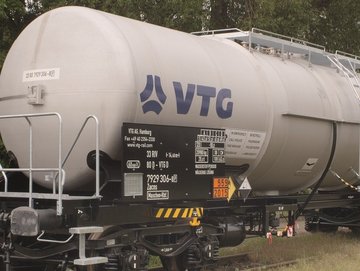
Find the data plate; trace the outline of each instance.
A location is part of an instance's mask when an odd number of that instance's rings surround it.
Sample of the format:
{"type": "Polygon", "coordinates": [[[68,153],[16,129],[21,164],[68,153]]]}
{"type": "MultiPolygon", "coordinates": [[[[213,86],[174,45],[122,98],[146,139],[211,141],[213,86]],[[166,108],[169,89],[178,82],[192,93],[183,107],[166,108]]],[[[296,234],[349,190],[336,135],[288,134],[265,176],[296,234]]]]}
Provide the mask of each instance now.
{"type": "MultiPolygon", "coordinates": [[[[140,196],[138,192],[139,185],[135,186],[136,193],[131,194],[122,192],[124,199],[131,201],[149,201],[199,199],[210,199],[213,195],[213,180],[214,176],[224,176],[225,172],[225,129],[218,129],[200,128],[124,123],[122,133],[122,143],[123,149],[122,160],[122,164],[125,182],[131,182],[131,176],[135,173],[142,173],[143,179],[143,192],[140,196]]],[[[125,187],[132,187],[131,183],[127,183],[125,187]]]]}

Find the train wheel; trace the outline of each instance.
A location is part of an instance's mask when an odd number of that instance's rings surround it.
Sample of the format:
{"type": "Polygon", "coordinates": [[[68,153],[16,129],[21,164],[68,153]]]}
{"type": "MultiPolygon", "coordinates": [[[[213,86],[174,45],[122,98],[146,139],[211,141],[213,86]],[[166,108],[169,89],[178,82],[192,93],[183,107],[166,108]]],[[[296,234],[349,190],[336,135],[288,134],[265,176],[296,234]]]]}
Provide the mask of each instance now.
{"type": "Polygon", "coordinates": [[[304,227],[305,231],[309,232],[313,232],[316,230],[316,226],[315,228],[314,224],[311,223],[311,219],[312,221],[311,217],[305,216],[305,225],[304,227]]]}
{"type": "Polygon", "coordinates": [[[352,232],[352,233],[356,235],[360,235],[360,227],[350,227],[350,229],[352,232]]]}
{"type": "MultiPolygon", "coordinates": [[[[92,256],[104,256],[108,258],[108,263],[102,264],[87,267],[86,271],[114,271],[141,270],[147,270],[146,266],[148,265],[149,261],[149,254],[148,250],[142,247],[138,246],[127,245],[123,247],[116,247],[99,252],[93,251],[92,256]]],[[[123,228],[116,226],[112,227],[108,227],[101,233],[91,235],[88,239],[95,240],[103,238],[111,234],[114,234],[122,230],[123,228]]]]}
{"type": "Polygon", "coordinates": [[[320,224],[319,226],[319,230],[320,232],[329,233],[334,233],[338,230],[338,226],[334,225],[320,224]]]}
{"type": "Polygon", "coordinates": [[[175,257],[160,257],[164,269],[165,269],[169,271],[183,271],[187,269],[183,266],[183,264],[182,257],[178,256],[173,256],[175,257]]]}
{"type": "Polygon", "coordinates": [[[337,225],[325,224],[318,224],[312,223],[312,217],[306,217],[305,220],[305,230],[308,232],[319,232],[330,233],[335,232],[338,230],[338,226],[337,225]]]}

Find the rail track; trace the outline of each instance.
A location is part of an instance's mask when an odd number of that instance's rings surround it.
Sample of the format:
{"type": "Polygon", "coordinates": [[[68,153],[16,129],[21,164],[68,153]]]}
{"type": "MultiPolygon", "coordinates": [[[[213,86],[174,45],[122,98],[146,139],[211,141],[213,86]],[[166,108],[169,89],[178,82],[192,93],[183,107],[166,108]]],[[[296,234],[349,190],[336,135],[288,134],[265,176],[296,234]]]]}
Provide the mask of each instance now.
{"type": "MultiPolygon", "coordinates": [[[[219,257],[215,264],[211,265],[204,266],[202,270],[209,270],[207,271],[216,270],[224,270],[224,268],[230,268],[230,266],[239,265],[237,264],[244,266],[251,263],[249,256],[252,252],[249,252],[245,253],[239,253],[239,254],[223,256],[219,257]]],[[[161,267],[157,267],[149,269],[149,271],[164,271],[166,270],[161,267]]]]}
{"type": "MultiPolygon", "coordinates": [[[[251,257],[250,259],[249,255],[254,252],[249,252],[243,253],[238,254],[219,257],[216,263],[212,265],[204,266],[202,270],[205,271],[248,271],[271,270],[276,270],[277,268],[289,266],[297,264],[301,260],[310,260],[314,258],[312,257],[292,260],[269,264],[264,264],[252,262],[251,257]]],[[[166,271],[161,267],[150,268],[149,271],[166,271]]]]}

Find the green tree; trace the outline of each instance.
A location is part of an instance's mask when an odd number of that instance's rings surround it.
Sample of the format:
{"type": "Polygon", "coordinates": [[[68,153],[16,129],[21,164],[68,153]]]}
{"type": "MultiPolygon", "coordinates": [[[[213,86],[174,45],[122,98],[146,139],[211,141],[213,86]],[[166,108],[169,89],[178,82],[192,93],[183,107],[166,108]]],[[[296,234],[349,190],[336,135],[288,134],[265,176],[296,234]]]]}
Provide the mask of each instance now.
{"type": "MultiPolygon", "coordinates": [[[[41,13],[40,2],[36,0],[27,2],[19,0],[0,0],[0,73],[2,68],[6,55],[12,44],[16,38],[28,23],[41,13]]],[[[0,135],[0,163],[3,165],[7,165],[7,159],[6,150],[4,146],[0,135]]]]}
{"type": "Polygon", "coordinates": [[[41,6],[39,0],[30,1],[12,0],[0,0],[0,72],[7,53],[15,39],[25,27],[29,23],[41,13],[41,6]]]}
{"type": "Polygon", "coordinates": [[[0,164],[4,167],[6,167],[8,164],[8,159],[6,150],[1,137],[0,135],[0,164]]]}
{"type": "Polygon", "coordinates": [[[324,45],[333,50],[338,49],[356,54],[360,54],[360,1],[346,0],[226,0],[191,0],[187,1],[179,0],[35,0],[31,1],[19,0],[0,0],[0,70],[7,52],[15,38],[28,23],[37,16],[49,10],[62,6],[73,5],[89,7],[151,23],[187,32],[209,29],[215,29],[235,27],[247,30],[254,27],[307,40],[324,45]]]}
{"type": "Polygon", "coordinates": [[[206,10],[204,10],[204,0],[198,0],[187,1],[179,0],[123,0],[119,1],[109,0],[58,0],[42,0],[43,13],[44,12],[58,7],[70,5],[83,6],[100,10],[127,17],[155,24],[183,31],[189,32],[201,29],[203,24],[206,19],[206,10]]]}
{"type": "Polygon", "coordinates": [[[358,55],[360,54],[360,1],[344,0],[341,1],[337,0],[210,0],[210,19],[209,28],[214,29],[236,27],[244,30],[248,30],[254,27],[293,37],[303,39],[326,46],[329,49],[333,51],[337,49],[358,55]]]}
{"type": "Polygon", "coordinates": [[[306,39],[309,33],[309,25],[314,15],[311,8],[311,0],[273,0],[275,1],[258,0],[257,3],[256,11],[252,20],[252,26],[285,35],[299,38],[306,39]]]}
{"type": "Polygon", "coordinates": [[[187,32],[198,31],[196,30],[202,29],[206,19],[206,13],[203,9],[203,0],[184,1],[180,0],[168,0],[164,1],[154,0],[146,0],[144,1],[138,0],[136,1],[130,1],[134,4],[138,3],[137,4],[139,17],[137,19],[179,30],[187,32]]]}
{"type": "Polygon", "coordinates": [[[253,20],[255,17],[255,13],[258,9],[259,5],[257,0],[210,0],[209,13],[209,29],[222,29],[238,27],[244,29],[242,30],[247,30],[251,28],[253,20]]]}
{"type": "Polygon", "coordinates": [[[340,1],[334,0],[323,1],[325,0],[313,0],[313,9],[316,15],[313,20],[309,37],[310,41],[324,45],[329,49],[334,50],[340,50],[358,55],[360,55],[360,1],[344,0],[340,1]]]}

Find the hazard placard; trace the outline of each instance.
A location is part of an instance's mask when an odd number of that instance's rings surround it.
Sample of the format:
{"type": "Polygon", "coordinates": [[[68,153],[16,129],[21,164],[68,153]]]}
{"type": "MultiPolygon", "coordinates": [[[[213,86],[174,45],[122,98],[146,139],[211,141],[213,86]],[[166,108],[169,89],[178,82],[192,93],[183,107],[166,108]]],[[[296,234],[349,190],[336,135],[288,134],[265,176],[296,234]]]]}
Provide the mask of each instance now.
{"type": "Polygon", "coordinates": [[[213,181],[213,198],[216,199],[224,199],[228,198],[229,192],[229,179],[224,177],[220,177],[218,178],[214,178],[213,181]]]}
{"type": "Polygon", "coordinates": [[[230,178],[224,177],[217,177],[213,179],[213,198],[216,199],[225,199],[229,201],[232,197],[235,191],[236,191],[236,187],[231,177],[230,178]]]}

